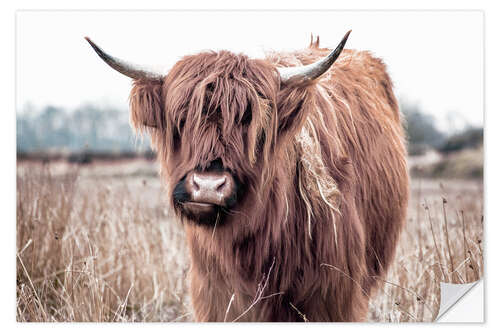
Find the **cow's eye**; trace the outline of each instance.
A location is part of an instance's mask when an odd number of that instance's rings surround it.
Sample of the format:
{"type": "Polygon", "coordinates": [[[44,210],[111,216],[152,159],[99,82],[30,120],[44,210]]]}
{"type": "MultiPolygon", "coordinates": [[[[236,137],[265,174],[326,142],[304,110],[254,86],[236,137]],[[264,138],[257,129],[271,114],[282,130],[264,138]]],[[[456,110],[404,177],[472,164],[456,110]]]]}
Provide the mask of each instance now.
{"type": "Polygon", "coordinates": [[[173,139],[174,149],[177,150],[180,148],[181,140],[181,138],[185,123],[185,120],[181,120],[174,128],[173,139]]]}
{"type": "Polygon", "coordinates": [[[178,128],[179,132],[182,132],[184,128],[185,123],[185,119],[182,119],[179,123],[178,128]]]}
{"type": "Polygon", "coordinates": [[[241,119],[241,124],[244,125],[248,125],[251,123],[252,119],[252,109],[250,103],[246,108],[244,112],[243,116],[241,119]]]}
{"type": "Polygon", "coordinates": [[[173,144],[174,150],[178,150],[180,146],[181,138],[179,131],[176,129],[175,128],[173,135],[173,144]]]}

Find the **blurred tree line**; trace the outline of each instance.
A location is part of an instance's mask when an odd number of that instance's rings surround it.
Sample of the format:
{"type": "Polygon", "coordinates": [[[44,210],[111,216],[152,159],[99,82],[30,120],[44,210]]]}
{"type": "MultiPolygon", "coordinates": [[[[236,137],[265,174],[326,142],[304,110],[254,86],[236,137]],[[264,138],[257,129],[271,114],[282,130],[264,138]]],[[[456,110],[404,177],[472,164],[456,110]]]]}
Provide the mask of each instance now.
{"type": "MultiPolygon", "coordinates": [[[[85,151],[109,153],[140,152],[150,152],[149,139],[146,135],[143,140],[136,137],[129,125],[129,113],[125,110],[121,110],[110,107],[103,107],[87,104],[73,110],[52,106],[48,106],[38,111],[28,105],[17,115],[17,153],[48,152],[64,152],[68,153],[85,151]]],[[[403,101],[399,104],[406,120],[405,125],[409,146],[409,155],[419,155],[432,148],[445,153],[461,150],[465,148],[476,148],[483,144],[483,129],[467,126],[459,132],[451,134],[445,133],[439,129],[433,116],[425,112],[416,104],[403,101]]]]}
{"type": "Polygon", "coordinates": [[[62,152],[92,151],[97,152],[128,152],[149,150],[149,143],[145,137],[144,142],[136,137],[129,125],[128,111],[111,108],[102,108],[88,104],[71,111],[58,107],[48,106],[39,111],[34,111],[32,107],[26,106],[22,112],[17,114],[16,121],[17,130],[16,135],[18,153],[57,151],[62,152]]]}

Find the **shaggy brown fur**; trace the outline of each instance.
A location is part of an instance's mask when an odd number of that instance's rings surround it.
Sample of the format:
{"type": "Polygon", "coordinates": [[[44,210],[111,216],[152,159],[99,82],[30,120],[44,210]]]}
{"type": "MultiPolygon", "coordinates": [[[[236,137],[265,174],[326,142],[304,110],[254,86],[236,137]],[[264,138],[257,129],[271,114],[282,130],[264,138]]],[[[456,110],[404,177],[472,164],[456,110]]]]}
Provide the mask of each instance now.
{"type": "Polygon", "coordinates": [[[397,103],[384,64],[366,52],[344,50],[332,68],[317,80],[298,86],[282,86],[276,68],[308,64],[328,54],[330,50],[319,48],[319,40],[300,52],[271,54],[261,61],[224,51],[203,53],[185,57],[176,64],[162,82],[135,81],[130,98],[133,125],[136,129],[149,131],[157,151],[170,198],[174,186],[188,171],[209,165],[210,161],[221,159],[223,163],[243,185],[246,193],[226,218],[225,223],[212,228],[187,221],[184,225],[191,257],[191,293],[196,319],[202,321],[361,321],[365,319],[369,298],[376,286],[376,277],[383,276],[392,260],[397,241],[405,219],[409,188],[404,135],[397,103]]]}

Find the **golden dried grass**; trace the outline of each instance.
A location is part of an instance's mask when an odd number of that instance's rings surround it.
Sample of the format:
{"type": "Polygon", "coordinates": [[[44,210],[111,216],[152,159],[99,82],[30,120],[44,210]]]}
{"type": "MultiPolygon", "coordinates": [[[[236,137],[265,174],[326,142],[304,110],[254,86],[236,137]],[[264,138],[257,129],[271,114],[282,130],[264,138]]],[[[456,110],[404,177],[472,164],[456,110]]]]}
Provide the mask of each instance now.
{"type": "MultiPolygon", "coordinates": [[[[18,165],[17,187],[17,321],[192,321],[193,317],[188,294],[187,273],[189,262],[181,224],[171,218],[158,178],[131,172],[118,176],[99,173],[105,167],[93,166],[85,170],[63,168],[55,175],[48,166],[30,165],[18,165]]],[[[437,180],[413,179],[411,200],[407,223],[399,244],[395,261],[387,276],[381,283],[381,291],[372,299],[368,321],[432,321],[439,309],[439,282],[461,283],[474,281],[482,277],[483,269],[482,237],[483,225],[483,199],[481,182],[446,180],[441,183],[437,180]]],[[[112,168],[120,171],[119,164],[112,168]]]]}

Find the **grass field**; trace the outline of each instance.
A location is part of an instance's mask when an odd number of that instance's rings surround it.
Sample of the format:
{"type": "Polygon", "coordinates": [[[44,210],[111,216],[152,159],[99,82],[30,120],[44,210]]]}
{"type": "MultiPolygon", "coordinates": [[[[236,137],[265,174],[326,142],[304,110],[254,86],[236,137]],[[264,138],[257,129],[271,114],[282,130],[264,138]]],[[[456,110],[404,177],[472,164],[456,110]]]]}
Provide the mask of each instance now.
{"type": "MultiPolygon", "coordinates": [[[[144,160],[99,164],[82,167],[75,167],[62,163],[55,163],[48,166],[29,162],[17,164],[17,321],[193,321],[189,297],[187,278],[189,263],[182,227],[171,215],[154,164],[144,160]]],[[[432,321],[439,309],[439,282],[463,283],[475,281],[483,275],[483,186],[481,181],[412,179],[412,193],[407,223],[398,247],[396,258],[379,294],[372,299],[368,321],[432,321]]]]}

